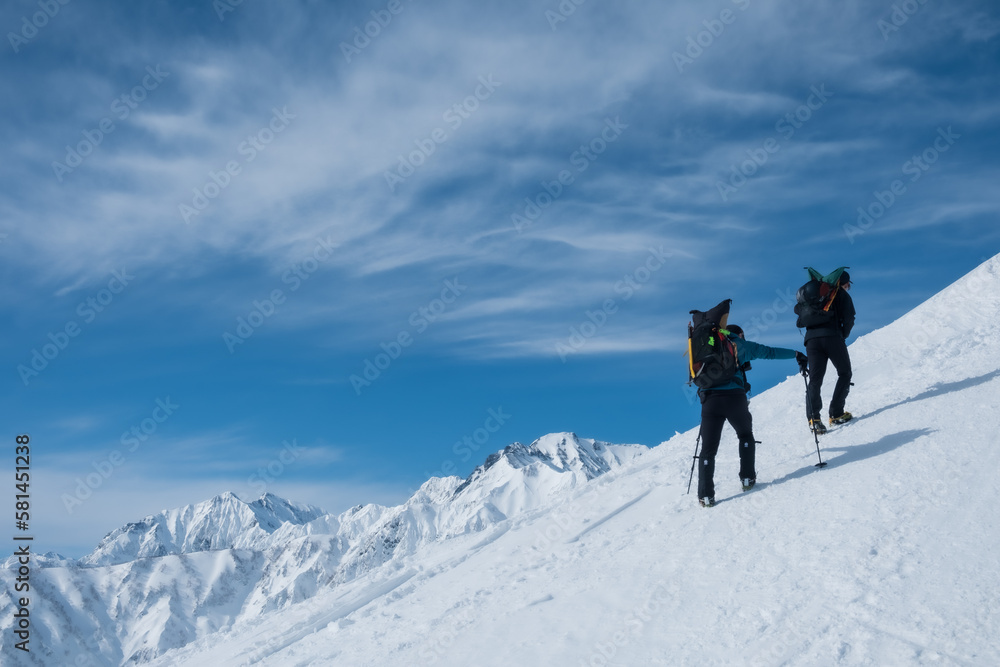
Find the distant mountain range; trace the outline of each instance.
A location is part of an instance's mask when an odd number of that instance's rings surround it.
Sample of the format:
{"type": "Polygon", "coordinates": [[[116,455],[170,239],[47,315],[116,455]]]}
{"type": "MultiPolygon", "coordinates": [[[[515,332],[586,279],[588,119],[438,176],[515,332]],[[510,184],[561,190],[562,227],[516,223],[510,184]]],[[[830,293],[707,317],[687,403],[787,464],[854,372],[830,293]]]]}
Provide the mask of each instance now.
{"type": "MultiPolygon", "coordinates": [[[[201,503],[158,513],[110,532],[91,553],[75,562],[53,554],[35,558],[32,586],[36,592],[33,624],[34,650],[29,656],[13,649],[13,634],[3,633],[1,653],[25,664],[76,664],[76,660],[100,656],[99,664],[139,664],[249,618],[308,599],[321,589],[348,582],[399,558],[418,555],[423,544],[490,528],[509,518],[543,507],[561,494],[641,456],[648,448],[638,445],[612,445],[566,433],[547,435],[526,446],[517,442],[493,454],[467,478],[431,478],[405,503],[396,507],[360,505],[337,516],[269,494],[249,503],[228,492],[201,503]]],[[[9,624],[14,608],[6,599],[0,603],[0,623],[9,624]]],[[[13,594],[12,559],[0,573],[9,591],[13,594]]]]}

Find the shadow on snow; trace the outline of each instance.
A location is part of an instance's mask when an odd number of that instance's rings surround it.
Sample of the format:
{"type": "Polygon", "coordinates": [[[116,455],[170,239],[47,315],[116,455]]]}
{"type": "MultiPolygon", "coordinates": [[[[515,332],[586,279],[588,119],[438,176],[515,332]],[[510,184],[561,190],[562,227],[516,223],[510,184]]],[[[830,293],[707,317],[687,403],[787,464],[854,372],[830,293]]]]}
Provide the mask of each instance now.
{"type": "Polygon", "coordinates": [[[903,405],[970,388],[986,383],[1000,376],[1000,369],[977,377],[948,383],[940,383],[918,395],[881,408],[871,413],[863,415],[857,418],[858,421],[873,417],[881,413],[903,405]]]}
{"type": "MultiPolygon", "coordinates": [[[[935,432],[933,429],[924,428],[904,431],[886,436],[873,443],[843,447],[823,447],[821,437],[820,450],[823,455],[834,452],[843,452],[838,456],[825,460],[828,468],[836,467],[880,456],[935,432]]],[[[903,405],[979,386],[1000,377],[1000,368],[989,373],[959,381],[937,384],[918,395],[880,408],[872,412],[856,418],[855,421],[866,419],[903,405]]],[[[817,468],[814,463],[767,483],[758,483],[758,487],[775,485],[813,473],[817,468]]],[[[717,501],[718,505],[733,498],[725,498],[717,501]]]]}
{"type": "MultiPolygon", "coordinates": [[[[827,468],[832,468],[876,457],[882,455],[911,443],[922,437],[931,435],[935,430],[924,428],[922,429],[913,429],[885,436],[877,441],[865,444],[842,447],[821,448],[821,452],[825,454],[832,452],[844,452],[831,459],[826,459],[827,468]]],[[[816,470],[816,466],[812,464],[774,480],[770,484],[775,485],[810,474],[816,470]]]]}

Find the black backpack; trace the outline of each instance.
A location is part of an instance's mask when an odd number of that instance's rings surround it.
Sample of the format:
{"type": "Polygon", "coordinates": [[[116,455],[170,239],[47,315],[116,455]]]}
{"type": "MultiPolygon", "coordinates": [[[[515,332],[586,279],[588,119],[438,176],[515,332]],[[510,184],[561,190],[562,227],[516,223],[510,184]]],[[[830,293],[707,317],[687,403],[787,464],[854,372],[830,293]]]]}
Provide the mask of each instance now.
{"type": "Polygon", "coordinates": [[[690,311],[693,320],[688,326],[689,385],[692,383],[701,389],[709,389],[723,385],[731,381],[739,369],[736,347],[727,336],[728,332],[719,328],[719,321],[723,314],[728,313],[731,300],[725,300],[709,311],[705,312],[694,310],[690,311]]]}
{"type": "Polygon", "coordinates": [[[793,308],[797,317],[796,327],[801,328],[819,327],[834,324],[836,316],[832,306],[839,291],[839,284],[840,276],[847,267],[840,267],[826,277],[811,267],[807,267],[811,280],[800,287],[796,295],[797,305],[793,308]]]}

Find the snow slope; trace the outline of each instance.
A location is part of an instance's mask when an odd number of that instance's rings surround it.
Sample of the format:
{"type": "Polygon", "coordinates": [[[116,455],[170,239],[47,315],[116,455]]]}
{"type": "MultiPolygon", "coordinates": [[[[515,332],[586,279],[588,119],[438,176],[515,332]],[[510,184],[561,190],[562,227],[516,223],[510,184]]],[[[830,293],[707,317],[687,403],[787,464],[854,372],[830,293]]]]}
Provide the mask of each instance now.
{"type": "Polygon", "coordinates": [[[818,457],[803,415],[804,384],[796,375],[752,401],[758,440],[758,488],[744,495],[739,489],[735,436],[727,431],[717,464],[717,508],[701,509],[685,491],[696,432],[684,433],[584,484],[566,487],[549,503],[510,517],[483,531],[426,543],[422,549],[279,611],[242,619],[224,632],[196,641],[153,662],[162,665],[804,665],[999,665],[1000,657],[1000,521],[994,507],[1000,484],[996,437],[1000,429],[1000,362],[994,323],[1000,319],[1000,258],[993,259],[893,324],[863,337],[851,346],[856,384],[847,405],[860,418],[820,439],[827,468],[813,467],[818,457]]]}

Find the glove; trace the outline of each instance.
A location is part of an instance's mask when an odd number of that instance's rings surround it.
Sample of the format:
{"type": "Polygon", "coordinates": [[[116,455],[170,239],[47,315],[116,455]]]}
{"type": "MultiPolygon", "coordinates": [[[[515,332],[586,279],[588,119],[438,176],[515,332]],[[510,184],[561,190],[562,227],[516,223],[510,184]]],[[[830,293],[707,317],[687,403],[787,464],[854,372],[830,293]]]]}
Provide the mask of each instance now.
{"type": "Polygon", "coordinates": [[[796,351],[796,355],[795,358],[798,364],[800,371],[803,375],[807,374],[808,358],[802,352],[796,351]]]}

